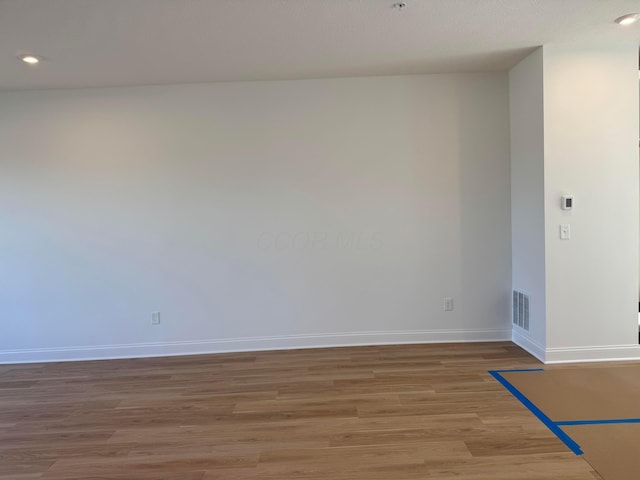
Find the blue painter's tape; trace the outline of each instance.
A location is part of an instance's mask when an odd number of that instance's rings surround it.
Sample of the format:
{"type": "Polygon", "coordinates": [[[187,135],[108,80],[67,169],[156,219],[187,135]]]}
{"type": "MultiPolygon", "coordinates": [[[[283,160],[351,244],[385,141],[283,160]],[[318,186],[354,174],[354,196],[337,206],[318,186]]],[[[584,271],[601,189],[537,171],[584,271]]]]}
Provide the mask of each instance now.
{"type": "Polygon", "coordinates": [[[619,424],[635,424],[640,423],[640,418],[627,418],[625,419],[612,419],[590,420],[583,420],[563,421],[553,422],[559,426],[569,426],[592,425],[619,424]]]}
{"type": "Polygon", "coordinates": [[[533,369],[529,370],[491,370],[488,372],[527,408],[576,455],[582,455],[583,452],[578,444],[572,439],[554,422],[515,387],[501,375],[501,373],[512,372],[535,371],[542,371],[542,369],[533,369]]]}
{"type": "Polygon", "coordinates": [[[540,368],[537,368],[533,369],[519,369],[499,370],[492,370],[488,372],[490,373],[494,372],[497,373],[507,373],[528,372],[535,372],[544,371],[544,369],[540,368]]]}

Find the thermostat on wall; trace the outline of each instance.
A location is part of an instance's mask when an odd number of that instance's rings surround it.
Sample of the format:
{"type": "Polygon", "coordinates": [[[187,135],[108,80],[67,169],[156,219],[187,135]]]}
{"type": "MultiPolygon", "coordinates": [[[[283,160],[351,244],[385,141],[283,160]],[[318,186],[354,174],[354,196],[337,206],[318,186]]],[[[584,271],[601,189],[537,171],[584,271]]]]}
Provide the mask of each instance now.
{"type": "Polygon", "coordinates": [[[561,200],[561,208],[564,210],[572,210],[573,206],[573,195],[562,195],[561,200]]]}

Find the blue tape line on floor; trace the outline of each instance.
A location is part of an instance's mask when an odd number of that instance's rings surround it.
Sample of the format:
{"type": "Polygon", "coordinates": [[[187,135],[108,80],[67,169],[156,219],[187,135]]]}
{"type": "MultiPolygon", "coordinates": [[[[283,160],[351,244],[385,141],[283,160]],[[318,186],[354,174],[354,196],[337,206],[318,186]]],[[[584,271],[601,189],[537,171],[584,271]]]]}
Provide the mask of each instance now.
{"type": "Polygon", "coordinates": [[[498,373],[508,373],[529,372],[535,372],[544,371],[544,369],[542,368],[537,368],[533,369],[518,369],[498,370],[493,370],[489,371],[489,373],[493,372],[498,373]]]}
{"type": "Polygon", "coordinates": [[[529,369],[527,370],[490,370],[489,373],[511,393],[516,398],[527,408],[576,455],[584,454],[579,445],[564,432],[563,432],[559,426],[548,417],[534,404],[499,373],[534,371],[542,371],[542,369],[529,369]]]}
{"type": "Polygon", "coordinates": [[[640,423],[640,418],[629,418],[625,419],[612,419],[590,420],[557,421],[553,423],[559,426],[569,426],[592,425],[619,424],[633,424],[640,423]]]}

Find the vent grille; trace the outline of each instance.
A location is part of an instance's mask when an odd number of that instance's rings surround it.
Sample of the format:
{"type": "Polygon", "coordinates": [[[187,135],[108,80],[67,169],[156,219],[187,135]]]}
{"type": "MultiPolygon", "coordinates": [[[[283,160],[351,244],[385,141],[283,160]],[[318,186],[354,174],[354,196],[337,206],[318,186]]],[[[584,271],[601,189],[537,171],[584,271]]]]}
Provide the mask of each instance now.
{"type": "Polygon", "coordinates": [[[514,290],[513,293],[513,303],[512,316],[513,324],[529,332],[530,300],[528,295],[522,292],[514,290]]]}

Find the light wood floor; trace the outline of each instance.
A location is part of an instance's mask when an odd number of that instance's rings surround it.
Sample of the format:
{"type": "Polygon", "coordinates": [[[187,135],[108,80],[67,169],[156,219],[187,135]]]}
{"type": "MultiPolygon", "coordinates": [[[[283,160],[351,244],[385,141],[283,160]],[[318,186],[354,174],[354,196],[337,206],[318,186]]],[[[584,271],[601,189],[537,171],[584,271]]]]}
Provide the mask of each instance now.
{"type": "Polygon", "coordinates": [[[488,369],[540,367],[538,362],[511,343],[478,344],[382,346],[48,364],[0,366],[0,479],[107,479],[236,480],[240,479],[371,480],[453,479],[458,480],[593,480],[599,478],[582,458],[575,456],[487,373],[488,369]]]}

